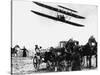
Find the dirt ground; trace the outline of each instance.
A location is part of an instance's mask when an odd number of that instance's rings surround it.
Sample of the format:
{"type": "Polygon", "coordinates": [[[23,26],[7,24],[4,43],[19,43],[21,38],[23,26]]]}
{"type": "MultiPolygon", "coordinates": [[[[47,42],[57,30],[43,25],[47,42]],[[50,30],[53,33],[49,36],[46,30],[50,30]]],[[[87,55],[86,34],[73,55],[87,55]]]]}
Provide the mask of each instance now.
{"type": "MultiPolygon", "coordinates": [[[[12,57],[12,67],[11,65],[12,69],[12,75],[33,75],[31,74],[36,73],[35,69],[33,65],[33,62],[32,57],[12,57]]],[[[40,69],[43,68],[45,69],[46,67],[46,63],[42,63],[40,66],[40,69]]],[[[47,72],[44,70],[42,71],[41,69],[39,72],[47,72]]],[[[87,69],[82,69],[85,70],[87,69]]]]}
{"type": "MultiPolygon", "coordinates": [[[[34,73],[36,73],[36,71],[33,65],[33,61],[31,57],[24,57],[26,58],[22,57],[12,57],[12,67],[11,65],[12,69],[12,75],[30,75],[34,73]]],[[[46,64],[44,63],[43,62],[40,66],[40,69],[43,68],[45,69],[46,68],[46,64]]],[[[42,73],[42,70],[41,71],[42,73]]]]}
{"type": "Polygon", "coordinates": [[[35,70],[33,64],[32,58],[26,57],[28,58],[18,57],[12,57],[12,75],[24,75],[33,73],[35,70]]]}

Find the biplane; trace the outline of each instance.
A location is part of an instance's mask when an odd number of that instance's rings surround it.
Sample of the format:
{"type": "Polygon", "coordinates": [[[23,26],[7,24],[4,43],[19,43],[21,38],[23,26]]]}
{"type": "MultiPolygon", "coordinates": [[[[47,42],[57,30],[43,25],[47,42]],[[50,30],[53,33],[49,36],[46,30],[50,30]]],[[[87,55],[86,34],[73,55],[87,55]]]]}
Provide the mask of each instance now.
{"type": "Polygon", "coordinates": [[[69,16],[74,18],[77,18],[77,19],[85,19],[85,17],[73,13],[74,13],[77,13],[77,11],[73,10],[63,6],[64,6],[58,5],[59,8],[62,8],[68,10],[68,11],[65,11],[65,10],[60,9],[38,2],[33,1],[33,3],[35,3],[35,4],[45,8],[57,12],[57,13],[62,13],[63,15],[59,15],[57,14],[57,17],[55,17],[47,14],[41,13],[33,10],[30,11],[38,15],[57,21],[60,21],[60,22],[67,23],[67,24],[73,25],[73,26],[84,27],[84,25],[81,24],[78,24],[79,23],[71,22],[72,21],[66,20],[66,17],[65,16],[69,16]],[[74,13],[71,12],[74,12],[74,13]],[[69,12],[69,11],[71,11],[69,12]]]}

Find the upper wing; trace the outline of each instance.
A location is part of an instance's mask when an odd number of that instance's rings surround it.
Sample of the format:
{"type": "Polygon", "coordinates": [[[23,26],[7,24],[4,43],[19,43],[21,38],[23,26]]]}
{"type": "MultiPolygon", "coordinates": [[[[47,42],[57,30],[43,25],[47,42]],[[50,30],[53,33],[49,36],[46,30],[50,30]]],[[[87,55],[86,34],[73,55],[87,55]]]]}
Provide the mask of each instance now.
{"type": "Polygon", "coordinates": [[[64,20],[59,19],[55,17],[45,14],[35,11],[32,10],[30,11],[36,14],[50,19],[57,20],[61,22],[67,23],[72,25],[75,26],[83,27],[85,25],[83,25],[76,23],[64,20]]]}
{"type": "Polygon", "coordinates": [[[68,10],[74,12],[78,12],[72,9],[70,9],[66,7],[59,5],[58,6],[60,7],[68,10]]]}
{"type": "Polygon", "coordinates": [[[33,2],[38,5],[46,8],[51,10],[65,14],[73,17],[81,19],[85,19],[85,17],[78,15],[68,12],[65,11],[51,6],[49,6],[45,4],[38,2],[33,2]]]}

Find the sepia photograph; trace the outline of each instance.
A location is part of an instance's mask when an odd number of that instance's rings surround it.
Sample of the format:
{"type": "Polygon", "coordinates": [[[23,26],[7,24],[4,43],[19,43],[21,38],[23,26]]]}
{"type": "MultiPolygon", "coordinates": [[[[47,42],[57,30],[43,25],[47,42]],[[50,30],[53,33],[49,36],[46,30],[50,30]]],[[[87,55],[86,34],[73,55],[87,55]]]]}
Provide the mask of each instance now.
{"type": "Polygon", "coordinates": [[[14,75],[31,75],[37,73],[42,73],[59,72],[63,72],[82,71],[97,70],[98,66],[98,52],[97,48],[98,44],[98,6],[95,5],[81,4],[53,2],[34,1],[16,0],[12,0],[11,3],[11,52],[11,74],[14,75]]]}

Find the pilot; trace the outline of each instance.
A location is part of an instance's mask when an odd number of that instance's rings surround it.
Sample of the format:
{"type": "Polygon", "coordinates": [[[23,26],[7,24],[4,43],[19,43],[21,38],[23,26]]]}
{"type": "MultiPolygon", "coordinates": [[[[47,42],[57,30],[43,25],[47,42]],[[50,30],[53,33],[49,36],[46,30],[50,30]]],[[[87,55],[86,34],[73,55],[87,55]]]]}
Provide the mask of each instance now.
{"type": "Polygon", "coordinates": [[[61,15],[61,19],[64,20],[65,20],[65,19],[64,15],[61,15]]]}

